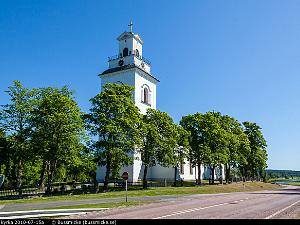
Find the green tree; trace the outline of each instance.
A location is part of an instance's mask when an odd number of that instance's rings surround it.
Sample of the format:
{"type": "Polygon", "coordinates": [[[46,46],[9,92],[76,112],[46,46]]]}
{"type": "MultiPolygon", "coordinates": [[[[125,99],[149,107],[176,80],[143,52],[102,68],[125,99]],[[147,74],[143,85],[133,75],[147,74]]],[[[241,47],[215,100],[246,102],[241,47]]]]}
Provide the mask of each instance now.
{"type": "Polygon", "coordinates": [[[184,161],[185,159],[189,159],[189,155],[190,147],[188,137],[189,139],[190,133],[190,132],[185,130],[181,125],[177,126],[177,136],[176,141],[177,141],[175,149],[174,160],[174,186],[176,186],[177,176],[179,163],[185,162],[184,161]]]}
{"type": "Polygon", "coordinates": [[[252,177],[255,177],[256,175],[265,176],[265,170],[267,166],[267,157],[268,157],[266,148],[267,146],[266,140],[264,138],[261,129],[261,127],[257,125],[258,124],[252,122],[246,121],[247,122],[243,122],[245,135],[246,134],[247,135],[250,142],[250,150],[251,148],[250,154],[249,154],[247,159],[248,163],[246,169],[245,167],[246,173],[246,174],[252,177]]]}
{"type": "Polygon", "coordinates": [[[20,81],[14,81],[12,86],[10,86],[8,91],[6,91],[10,97],[10,103],[5,105],[1,105],[0,116],[1,126],[4,130],[9,136],[10,147],[11,153],[11,157],[14,165],[14,169],[13,169],[16,173],[16,187],[20,189],[22,185],[22,181],[24,166],[25,162],[31,158],[31,153],[33,153],[29,151],[30,138],[30,134],[32,130],[30,123],[32,106],[31,103],[32,93],[33,92],[23,86],[20,81]]]}
{"type": "Polygon", "coordinates": [[[149,108],[146,113],[143,117],[143,123],[141,135],[142,139],[142,143],[139,150],[141,154],[142,163],[144,167],[143,180],[143,188],[146,189],[147,187],[147,175],[149,167],[156,166],[154,165],[158,164],[165,167],[170,165],[174,165],[176,161],[175,151],[178,138],[178,130],[171,117],[167,113],[157,110],[149,108]]]}
{"type": "Polygon", "coordinates": [[[81,149],[69,159],[69,161],[66,166],[67,176],[65,179],[73,180],[81,182],[87,182],[92,181],[96,178],[93,176],[93,172],[96,171],[96,164],[94,161],[94,155],[92,151],[84,145],[81,142],[79,148],[81,149]]]}
{"type": "Polygon", "coordinates": [[[223,129],[225,129],[227,134],[228,154],[228,160],[225,164],[225,173],[226,183],[228,183],[231,176],[231,168],[237,168],[240,164],[245,165],[247,162],[245,156],[245,155],[249,154],[250,150],[250,144],[247,136],[244,132],[241,124],[234,118],[227,115],[223,115],[221,119],[223,129]]]}
{"type": "Polygon", "coordinates": [[[44,185],[45,174],[47,174],[47,193],[51,193],[52,189],[52,185],[55,174],[59,167],[71,163],[70,159],[74,154],[76,155],[79,150],[78,146],[83,135],[84,124],[81,118],[82,114],[75,100],[74,100],[72,92],[66,86],[61,89],[51,87],[36,89],[37,95],[33,103],[34,107],[32,111],[32,126],[34,127],[34,131],[32,135],[32,141],[34,144],[34,148],[41,158],[42,162],[42,166],[40,178],[40,185],[44,185]]]}
{"type": "Polygon", "coordinates": [[[207,162],[211,169],[212,184],[214,184],[215,169],[219,166],[224,165],[228,160],[228,133],[224,128],[222,125],[222,118],[221,113],[217,112],[207,112],[207,113],[203,115],[203,121],[202,119],[204,130],[203,134],[205,139],[205,145],[208,150],[208,155],[207,153],[208,158],[207,162]]]}
{"type": "Polygon", "coordinates": [[[135,105],[133,99],[132,92],[134,88],[128,85],[106,84],[102,92],[91,99],[92,106],[89,114],[84,116],[88,129],[93,136],[98,136],[98,140],[93,141],[92,148],[94,149],[96,158],[97,164],[106,167],[106,173],[104,181],[104,190],[108,191],[108,183],[112,170],[117,168],[116,165],[127,165],[132,164],[133,160],[131,155],[134,151],[139,142],[139,133],[140,115],[139,110],[135,105]]]}
{"type": "Polygon", "coordinates": [[[189,131],[190,135],[188,139],[190,148],[189,155],[189,159],[193,166],[197,166],[198,168],[198,175],[197,184],[201,184],[201,165],[202,165],[208,162],[208,152],[209,150],[207,144],[207,140],[205,134],[205,129],[203,119],[204,119],[204,115],[200,113],[194,113],[196,114],[185,116],[183,116],[180,122],[180,124],[185,130],[189,131]]]}
{"type": "Polygon", "coordinates": [[[2,130],[0,130],[0,174],[2,174],[2,169],[5,163],[8,159],[7,160],[8,145],[5,132],[2,130]]]}

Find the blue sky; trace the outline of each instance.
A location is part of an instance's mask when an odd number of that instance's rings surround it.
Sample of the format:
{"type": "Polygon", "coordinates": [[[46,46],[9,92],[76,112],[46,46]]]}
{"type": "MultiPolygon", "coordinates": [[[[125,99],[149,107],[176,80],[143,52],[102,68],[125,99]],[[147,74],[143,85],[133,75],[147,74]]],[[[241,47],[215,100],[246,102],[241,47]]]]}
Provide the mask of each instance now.
{"type": "Polygon", "coordinates": [[[144,41],[143,55],[152,62],[152,72],[160,81],[157,90],[157,108],[168,113],[178,123],[183,115],[213,110],[236,117],[240,122],[248,120],[258,123],[261,127],[268,144],[269,168],[300,170],[300,144],[299,140],[300,110],[300,1],[255,0],[175,1],[81,1],[77,0],[49,1],[20,1],[0,0],[0,104],[7,103],[8,97],[4,92],[13,80],[19,80],[28,88],[50,86],[61,87],[66,84],[75,91],[76,100],[83,111],[88,111],[90,105],[88,100],[100,91],[100,81],[97,75],[107,68],[107,57],[117,54],[118,49],[117,36],[127,29],[131,18],[134,24],[133,31],[140,34],[144,41]]]}

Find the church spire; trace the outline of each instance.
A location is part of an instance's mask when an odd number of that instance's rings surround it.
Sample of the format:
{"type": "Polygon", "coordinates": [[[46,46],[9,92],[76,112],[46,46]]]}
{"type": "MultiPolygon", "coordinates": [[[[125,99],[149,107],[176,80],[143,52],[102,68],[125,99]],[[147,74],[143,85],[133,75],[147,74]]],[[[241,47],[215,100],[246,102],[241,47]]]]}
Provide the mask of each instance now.
{"type": "Polygon", "coordinates": [[[130,20],[130,24],[128,26],[130,27],[130,31],[132,34],[132,29],[133,25],[132,20],[130,20]]]}

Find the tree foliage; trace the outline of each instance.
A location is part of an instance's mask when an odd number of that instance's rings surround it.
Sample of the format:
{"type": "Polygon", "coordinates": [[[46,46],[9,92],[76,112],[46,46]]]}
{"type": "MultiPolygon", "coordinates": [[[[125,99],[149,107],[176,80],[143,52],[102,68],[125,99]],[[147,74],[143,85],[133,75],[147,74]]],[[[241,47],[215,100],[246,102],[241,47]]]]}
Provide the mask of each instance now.
{"type": "Polygon", "coordinates": [[[234,118],[227,115],[223,115],[222,118],[221,122],[223,127],[226,132],[228,148],[228,155],[227,162],[223,165],[225,165],[225,178],[227,183],[228,183],[231,176],[231,169],[237,168],[240,166],[247,164],[246,154],[247,155],[248,155],[250,151],[250,144],[247,136],[244,132],[241,124],[234,118]]]}
{"type": "Polygon", "coordinates": [[[103,166],[106,170],[104,181],[104,190],[108,190],[109,179],[119,177],[121,167],[131,165],[136,156],[141,157],[143,168],[143,187],[147,189],[147,177],[149,168],[158,165],[165,167],[174,167],[174,186],[178,177],[179,164],[188,159],[193,167],[198,167],[198,184],[201,184],[201,165],[209,166],[211,170],[211,178],[215,177],[215,169],[220,166],[225,166],[225,173],[227,182],[238,170],[243,177],[265,177],[265,170],[267,166],[267,145],[262,133],[262,128],[255,123],[246,121],[241,124],[238,120],[227,115],[223,115],[219,112],[196,113],[192,115],[183,116],[179,124],[175,124],[172,118],[167,113],[149,108],[144,116],[139,111],[133,100],[133,87],[127,85],[107,84],[103,87],[103,91],[90,99],[91,107],[89,114],[83,114],[77,104],[73,96],[73,92],[66,87],[60,89],[51,87],[29,89],[25,87],[19,81],[15,81],[6,92],[10,97],[9,104],[1,105],[0,112],[0,173],[5,175],[5,185],[20,188],[25,185],[39,186],[42,190],[47,183],[47,191],[51,193],[54,182],[69,181],[93,181],[98,190],[96,175],[96,165],[103,166]],[[89,132],[89,136],[85,133],[85,129],[89,132]],[[88,138],[91,144],[87,144],[88,138]]]}
{"type": "Polygon", "coordinates": [[[245,175],[251,176],[253,177],[259,175],[264,177],[265,175],[264,171],[267,166],[266,162],[267,160],[268,155],[266,149],[267,145],[266,141],[263,136],[261,129],[261,127],[257,125],[258,124],[252,122],[246,121],[247,122],[243,122],[244,127],[244,131],[248,138],[250,143],[250,150],[249,154],[246,155],[248,164],[245,166],[244,171],[245,175]]]}
{"type": "Polygon", "coordinates": [[[143,180],[143,188],[147,188],[147,175],[149,167],[156,166],[154,165],[158,164],[162,166],[166,166],[175,165],[176,161],[175,151],[178,138],[178,128],[174,123],[171,117],[167,115],[167,113],[156,110],[149,108],[143,118],[142,130],[141,135],[142,142],[139,150],[141,154],[141,159],[144,167],[143,180]]]}
{"type": "Polygon", "coordinates": [[[34,130],[32,135],[33,147],[39,154],[43,163],[40,183],[43,184],[43,179],[44,173],[47,173],[48,180],[47,185],[47,190],[50,194],[52,190],[52,185],[56,170],[61,166],[72,162],[71,158],[74,154],[76,155],[80,148],[78,146],[81,140],[83,133],[84,124],[81,118],[81,112],[76,102],[73,98],[72,93],[66,86],[60,89],[49,87],[35,90],[37,95],[33,103],[32,120],[31,120],[34,130]]]}
{"type": "Polygon", "coordinates": [[[188,138],[189,142],[190,149],[188,158],[192,164],[193,166],[197,166],[198,168],[198,176],[197,183],[201,185],[201,166],[204,164],[208,163],[208,154],[209,148],[208,150],[207,142],[204,131],[205,127],[202,125],[204,125],[203,121],[204,117],[203,114],[199,113],[195,113],[194,115],[183,116],[180,122],[180,125],[186,130],[190,132],[190,134],[188,138]]]}
{"type": "Polygon", "coordinates": [[[13,165],[12,171],[16,173],[11,175],[16,178],[16,187],[19,188],[22,186],[22,179],[24,167],[25,162],[29,160],[31,156],[31,151],[29,151],[30,147],[29,146],[31,126],[30,121],[30,114],[32,109],[31,100],[32,96],[32,92],[26,88],[18,81],[14,81],[12,86],[10,86],[6,92],[10,97],[10,104],[2,105],[0,113],[1,128],[7,132],[9,136],[8,139],[10,143],[10,147],[6,149],[10,151],[7,155],[11,156],[10,157],[9,161],[12,161],[13,165]]]}
{"type": "Polygon", "coordinates": [[[127,165],[132,164],[132,157],[130,157],[139,143],[139,135],[140,117],[139,109],[135,106],[132,95],[133,87],[128,85],[106,84],[102,92],[91,99],[92,106],[89,114],[85,115],[85,120],[87,124],[87,128],[92,135],[96,136],[99,140],[93,141],[92,147],[95,151],[97,164],[106,167],[106,172],[104,184],[104,190],[108,190],[108,184],[111,173],[113,169],[119,169],[118,165],[127,165]]]}

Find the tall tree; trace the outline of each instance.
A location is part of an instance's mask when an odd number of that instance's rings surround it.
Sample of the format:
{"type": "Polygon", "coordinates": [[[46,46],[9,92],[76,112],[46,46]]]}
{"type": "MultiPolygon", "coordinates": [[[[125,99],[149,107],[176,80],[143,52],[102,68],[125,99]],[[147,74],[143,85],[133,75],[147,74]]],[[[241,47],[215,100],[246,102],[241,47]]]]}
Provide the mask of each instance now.
{"type": "Polygon", "coordinates": [[[8,144],[6,138],[5,132],[4,131],[0,129],[0,174],[2,174],[2,168],[5,163],[8,159],[7,160],[7,156],[8,148],[7,150],[8,144]]]}
{"type": "Polygon", "coordinates": [[[33,103],[34,107],[32,113],[32,126],[34,127],[34,131],[32,135],[32,140],[35,145],[35,149],[40,155],[43,163],[40,181],[40,185],[44,184],[45,174],[47,174],[47,193],[51,193],[53,180],[57,169],[62,165],[66,164],[72,155],[77,154],[80,148],[78,148],[81,138],[83,134],[84,126],[81,116],[82,114],[76,102],[73,97],[72,92],[66,86],[61,89],[49,87],[36,90],[37,96],[33,103]]]}
{"type": "Polygon", "coordinates": [[[211,170],[212,184],[214,184],[215,170],[218,166],[224,165],[228,160],[228,133],[224,128],[222,125],[222,118],[221,113],[217,112],[207,112],[207,113],[203,115],[203,121],[202,119],[204,130],[204,136],[206,140],[205,145],[207,147],[208,151],[208,165],[210,166],[211,170]]]}
{"type": "Polygon", "coordinates": [[[24,164],[30,157],[29,144],[31,128],[30,123],[30,115],[32,108],[31,102],[32,92],[28,89],[23,86],[20,81],[14,81],[12,86],[10,86],[8,91],[6,91],[10,97],[10,103],[5,105],[1,105],[0,118],[1,126],[9,136],[11,150],[15,168],[16,168],[16,186],[19,190],[22,185],[22,177],[24,168],[24,164]]]}
{"type": "Polygon", "coordinates": [[[262,176],[266,174],[264,174],[265,169],[267,166],[267,159],[268,155],[266,150],[267,144],[265,139],[262,134],[261,127],[255,123],[247,121],[243,122],[245,135],[246,134],[247,135],[250,142],[250,147],[251,151],[248,157],[247,162],[248,160],[248,165],[246,169],[246,173],[252,177],[254,177],[258,175],[262,176]]]}
{"type": "Polygon", "coordinates": [[[118,168],[114,165],[127,165],[132,164],[133,160],[132,156],[130,156],[134,151],[139,142],[139,127],[141,115],[133,100],[132,92],[134,88],[128,85],[106,84],[103,91],[101,93],[90,99],[92,106],[89,114],[84,116],[88,129],[93,136],[98,136],[98,140],[93,141],[92,147],[95,151],[97,159],[97,164],[106,167],[106,173],[104,181],[104,190],[107,192],[110,175],[113,169],[118,168]]]}
{"type": "Polygon", "coordinates": [[[207,140],[205,134],[205,129],[203,121],[204,116],[200,113],[196,113],[193,115],[183,116],[180,122],[180,125],[186,130],[190,132],[190,135],[188,139],[190,148],[189,155],[190,162],[191,162],[193,166],[197,166],[198,170],[198,175],[197,184],[201,184],[201,166],[206,163],[207,163],[208,157],[208,151],[207,140]]]}
{"type": "Polygon", "coordinates": [[[142,137],[142,143],[139,149],[141,155],[142,163],[144,167],[143,180],[143,188],[146,189],[147,187],[147,176],[149,167],[155,166],[157,164],[164,166],[174,165],[176,160],[175,154],[178,137],[178,129],[176,125],[171,118],[167,113],[156,110],[149,108],[146,113],[143,117],[143,127],[141,135],[142,137]]]}
{"type": "Polygon", "coordinates": [[[81,182],[93,181],[94,178],[91,174],[96,171],[96,164],[94,161],[94,155],[90,148],[86,147],[84,144],[80,143],[79,144],[78,149],[79,147],[80,151],[76,152],[78,154],[73,154],[69,159],[69,160],[66,164],[65,168],[67,173],[65,179],[78,181],[81,182]]]}
{"type": "Polygon", "coordinates": [[[247,136],[244,132],[241,124],[234,118],[227,115],[223,115],[221,119],[222,127],[226,130],[227,134],[228,154],[228,160],[225,164],[225,175],[226,183],[228,183],[231,176],[231,168],[236,168],[241,164],[245,164],[245,154],[249,153],[250,149],[249,141],[247,136]]]}
{"type": "Polygon", "coordinates": [[[174,160],[174,186],[176,186],[177,182],[178,167],[180,162],[181,163],[184,162],[185,159],[189,159],[189,155],[190,147],[188,137],[189,139],[190,133],[190,132],[185,130],[182,126],[178,125],[180,126],[177,125],[177,135],[175,151],[174,160]]]}

